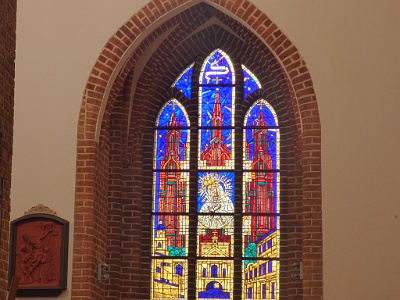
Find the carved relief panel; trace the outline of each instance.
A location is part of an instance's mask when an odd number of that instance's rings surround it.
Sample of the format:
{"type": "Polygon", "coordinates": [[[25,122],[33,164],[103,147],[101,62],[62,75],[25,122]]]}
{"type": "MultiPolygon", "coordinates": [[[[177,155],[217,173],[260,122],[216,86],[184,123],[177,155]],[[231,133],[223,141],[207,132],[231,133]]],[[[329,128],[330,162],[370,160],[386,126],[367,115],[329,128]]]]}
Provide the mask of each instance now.
{"type": "Polygon", "coordinates": [[[22,217],[11,222],[10,266],[9,279],[10,283],[13,277],[19,277],[19,282],[17,296],[56,296],[66,289],[67,267],[68,235],[68,221],[62,219],[52,214],[35,212],[29,213],[22,217]]]}

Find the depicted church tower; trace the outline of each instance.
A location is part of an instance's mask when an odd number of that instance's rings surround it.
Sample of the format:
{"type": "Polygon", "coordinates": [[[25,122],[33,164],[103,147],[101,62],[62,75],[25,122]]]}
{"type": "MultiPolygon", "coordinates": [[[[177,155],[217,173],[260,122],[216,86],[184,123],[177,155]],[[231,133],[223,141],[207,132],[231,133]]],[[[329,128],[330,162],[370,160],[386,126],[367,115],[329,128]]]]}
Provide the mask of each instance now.
{"type": "MultiPolygon", "coordinates": [[[[181,131],[177,129],[179,125],[177,122],[175,113],[173,112],[169,123],[167,133],[166,132],[165,154],[161,162],[161,169],[171,171],[160,172],[159,208],[159,212],[172,213],[179,213],[184,212],[186,203],[185,198],[185,184],[181,177],[181,172],[176,171],[181,169],[181,160],[180,156],[182,152],[184,161],[187,149],[185,145],[183,150],[181,147],[181,131]]],[[[169,215],[159,215],[159,219],[158,230],[165,230],[165,235],[167,238],[167,246],[173,245],[181,248],[185,246],[184,237],[177,228],[181,227],[181,219],[179,215],[167,214],[169,215]]]]}
{"type": "Polygon", "coordinates": [[[246,209],[246,213],[251,213],[264,214],[262,215],[251,215],[251,229],[250,240],[249,242],[254,243],[271,229],[274,228],[274,218],[271,216],[266,216],[267,213],[274,213],[274,209],[273,205],[274,201],[273,182],[274,174],[271,172],[265,172],[272,170],[272,159],[268,150],[268,129],[263,117],[262,111],[260,111],[259,115],[254,124],[257,127],[251,131],[254,139],[254,144],[252,145],[247,144],[247,148],[246,152],[249,153],[250,147],[253,147],[253,153],[251,169],[256,171],[252,173],[252,179],[248,186],[247,194],[249,198],[249,205],[246,209]]]}
{"type": "Polygon", "coordinates": [[[207,166],[225,166],[227,161],[231,160],[232,155],[226,144],[224,143],[222,135],[222,113],[220,101],[220,95],[218,90],[215,97],[215,103],[213,111],[211,117],[211,125],[214,129],[210,129],[210,133],[209,144],[207,144],[201,154],[201,160],[205,161],[207,166]]]}

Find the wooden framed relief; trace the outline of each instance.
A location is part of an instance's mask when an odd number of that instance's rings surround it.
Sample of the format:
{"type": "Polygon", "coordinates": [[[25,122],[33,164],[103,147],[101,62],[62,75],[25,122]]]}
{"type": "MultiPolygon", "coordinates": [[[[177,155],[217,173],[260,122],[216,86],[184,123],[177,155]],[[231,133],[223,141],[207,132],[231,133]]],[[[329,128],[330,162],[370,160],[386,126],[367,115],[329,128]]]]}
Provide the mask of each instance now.
{"type": "Polygon", "coordinates": [[[51,297],[59,295],[66,289],[67,281],[68,246],[69,232],[69,222],[54,215],[43,213],[30,213],[11,222],[9,285],[14,277],[19,277],[17,297],[51,297]]]}

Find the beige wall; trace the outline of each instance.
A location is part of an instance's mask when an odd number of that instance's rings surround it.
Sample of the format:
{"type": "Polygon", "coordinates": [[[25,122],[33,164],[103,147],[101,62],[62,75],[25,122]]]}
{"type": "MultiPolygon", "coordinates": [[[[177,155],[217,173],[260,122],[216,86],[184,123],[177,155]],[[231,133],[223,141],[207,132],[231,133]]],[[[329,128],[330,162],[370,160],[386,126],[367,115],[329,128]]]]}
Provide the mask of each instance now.
{"type": "MultiPolygon", "coordinates": [[[[318,100],[322,126],[323,223],[324,233],[324,279],[326,300],[395,300],[400,299],[400,160],[397,155],[400,144],[400,2],[396,0],[251,0],[276,23],[303,55],[312,76],[318,100]]],[[[76,131],[79,110],[86,81],[92,67],[108,38],[132,15],[148,1],[144,0],[68,0],[18,0],[15,124],[12,188],[12,219],[19,217],[32,206],[42,203],[57,211],[59,216],[70,221],[73,230],[73,206],[75,177],[76,131]]],[[[58,299],[70,299],[70,283],[67,290],[58,299]]]]}

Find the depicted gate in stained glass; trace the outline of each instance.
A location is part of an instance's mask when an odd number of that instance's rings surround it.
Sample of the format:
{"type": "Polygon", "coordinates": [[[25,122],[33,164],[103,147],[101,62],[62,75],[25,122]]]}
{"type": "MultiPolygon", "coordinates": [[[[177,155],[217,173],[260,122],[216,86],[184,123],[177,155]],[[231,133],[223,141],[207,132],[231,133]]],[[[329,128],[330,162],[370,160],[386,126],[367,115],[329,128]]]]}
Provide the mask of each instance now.
{"type": "MultiPolygon", "coordinates": [[[[273,109],[267,101],[259,99],[252,104],[245,115],[241,131],[235,126],[236,108],[236,89],[243,89],[243,102],[255,91],[262,88],[256,76],[243,65],[236,71],[229,56],[220,49],[216,49],[205,60],[200,68],[197,105],[198,109],[198,124],[190,124],[185,108],[177,99],[169,99],[158,114],[154,131],[152,229],[151,251],[152,259],[150,299],[189,299],[192,294],[197,299],[279,299],[280,191],[280,135],[277,117],[273,109]],[[190,161],[191,130],[197,130],[196,140],[192,141],[197,147],[194,160],[190,161]],[[242,283],[242,294],[235,296],[233,290],[235,282],[242,283]],[[188,291],[188,280],[196,280],[196,291],[188,291]],[[235,148],[243,144],[243,158],[236,157],[235,148]],[[243,75],[243,82],[237,84],[235,75],[240,70],[243,75]],[[241,253],[241,264],[235,264],[235,253],[241,253]],[[189,246],[196,247],[190,253],[196,253],[196,257],[189,257],[189,246]],[[196,182],[196,193],[191,192],[188,188],[196,182]],[[189,269],[189,260],[195,261],[195,269],[189,269]],[[190,241],[189,235],[196,231],[196,240],[190,241]],[[242,236],[241,243],[234,242],[238,233],[242,236]],[[233,274],[243,274],[236,278],[233,274]]],[[[182,92],[185,97],[192,101],[192,75],[195,64],[191,64],[177,78],[172,86],[182,92]]]]}

